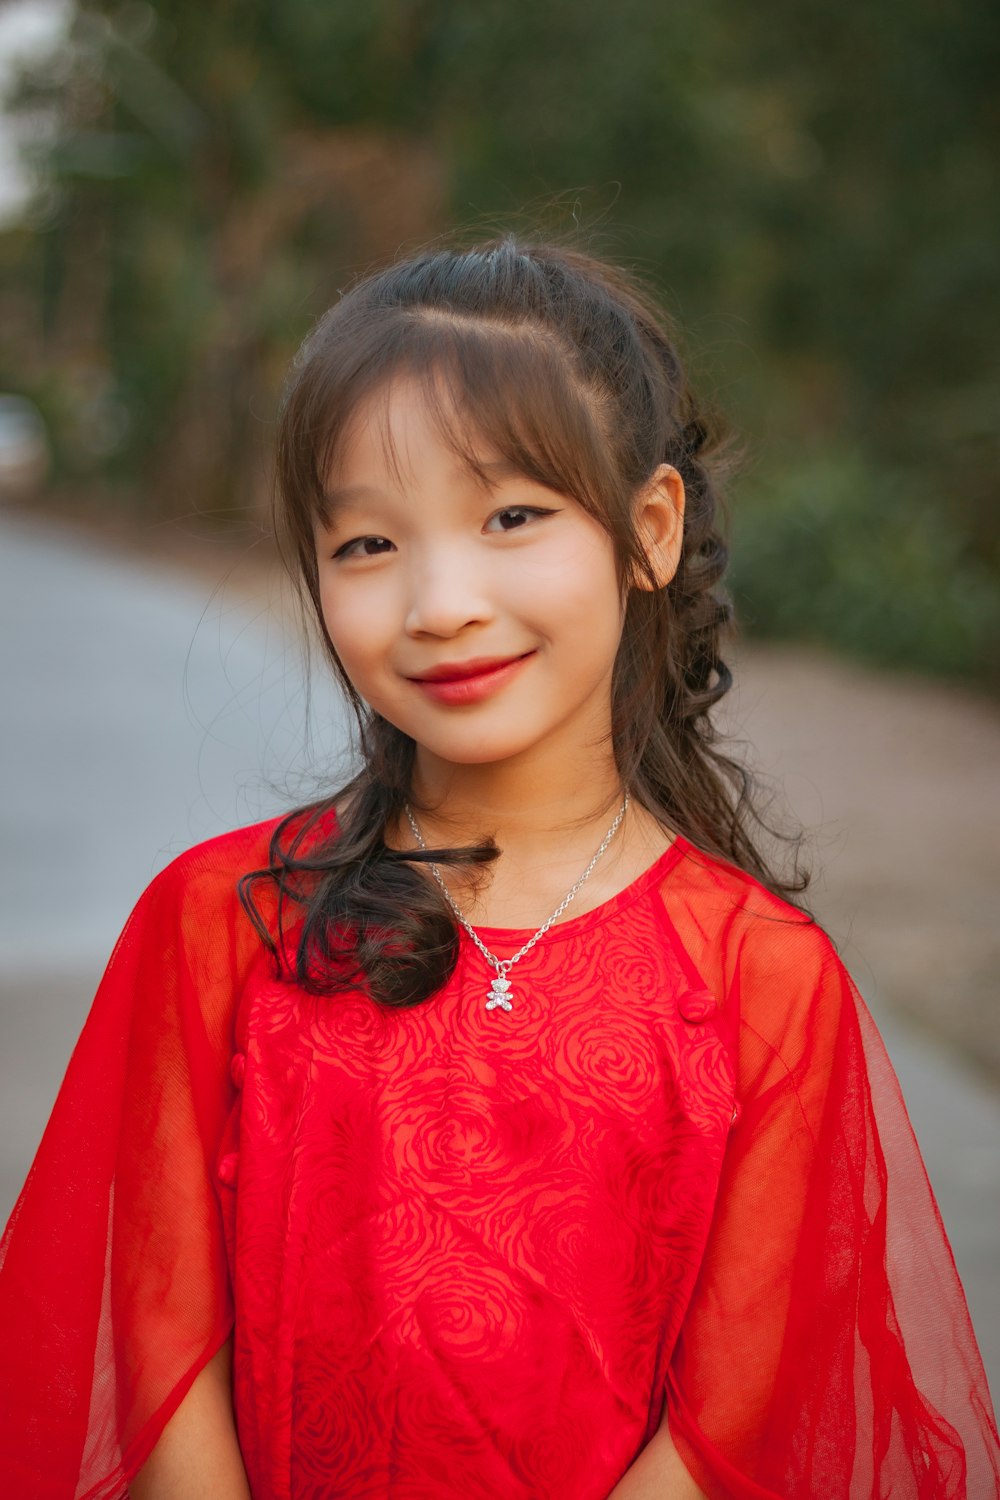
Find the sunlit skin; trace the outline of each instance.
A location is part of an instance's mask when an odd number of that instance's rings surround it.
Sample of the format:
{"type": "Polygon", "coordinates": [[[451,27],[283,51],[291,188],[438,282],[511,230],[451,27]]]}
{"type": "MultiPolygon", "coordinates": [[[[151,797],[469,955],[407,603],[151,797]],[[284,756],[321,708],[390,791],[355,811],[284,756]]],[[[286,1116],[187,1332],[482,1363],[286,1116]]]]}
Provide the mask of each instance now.
{"type": "MultiPolygon", "coordinates": [[[[548,913],[537,906],[550,889],[562,894],[581,872],[620,804],[622,793],[609,742],[612,670],[624,619],[611,538],[577,501],[506,470],[484,442],[476,451],[484,465],[496,464],[489,489],[457,458],[434,423],[416,381],[401,379],[357,412],[326,482],[334,506],[328,524],[317,523],[316,540],[323,622],[344,669],[361,698],[416,741],[415,791],[433,810],[421,815],[428,841],[468,841],[492,832],[504,852],[490,876],[490,925],[538,926],[548,913]],[[501,688],[476,703],[443,704],[410,679],[442,663],[517,656],[532,654],[501,688]],[[394,466],[386,452],[386,428],[399,462],[394,466]]],[[[685,492],[677,471],[664,463],[636,499],[636,519],[660,582],[673,576],[679,554],[685,492]]],[[[595,869],[591,905],[610,879],[625,885],[632,862],[642,870],[670,838],[633,803],[599,880],[595,869]]]]}

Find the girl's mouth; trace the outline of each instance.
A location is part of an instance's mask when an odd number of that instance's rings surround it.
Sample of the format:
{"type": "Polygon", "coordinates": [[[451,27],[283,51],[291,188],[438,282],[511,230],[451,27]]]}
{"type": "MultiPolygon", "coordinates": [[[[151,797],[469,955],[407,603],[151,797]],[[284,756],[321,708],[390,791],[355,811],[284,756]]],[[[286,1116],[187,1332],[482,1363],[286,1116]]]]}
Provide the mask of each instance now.
{"type": "Polygon", "coordinates": [[[427,679],[411,679],[416,686],[436,701],[451,705],[461,705],[479,702],[505,686],[535,653],[531,652],[500,665],[469,676],[431,680],[427,679]]]}

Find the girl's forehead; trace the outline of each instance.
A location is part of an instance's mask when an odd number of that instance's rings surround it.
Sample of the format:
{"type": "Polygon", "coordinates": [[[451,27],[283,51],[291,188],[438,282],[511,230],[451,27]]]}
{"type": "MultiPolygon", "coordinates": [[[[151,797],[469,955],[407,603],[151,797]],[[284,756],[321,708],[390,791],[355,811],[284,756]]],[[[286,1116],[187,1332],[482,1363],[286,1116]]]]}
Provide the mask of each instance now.
{"type": "Polygon", "coordinates": [[[461,408],[452,389],[430,376],[406,375],[397,376],[363,396],[331,439],[326,468],[326,488],[356,481],[361,471],[369,477],[389,478],[401,486],[417,465],[429,457],[474,475],[483,483],[498,482],[514,473],[515,469],[484,432],[478,431],[469,413],[461,408]]]}

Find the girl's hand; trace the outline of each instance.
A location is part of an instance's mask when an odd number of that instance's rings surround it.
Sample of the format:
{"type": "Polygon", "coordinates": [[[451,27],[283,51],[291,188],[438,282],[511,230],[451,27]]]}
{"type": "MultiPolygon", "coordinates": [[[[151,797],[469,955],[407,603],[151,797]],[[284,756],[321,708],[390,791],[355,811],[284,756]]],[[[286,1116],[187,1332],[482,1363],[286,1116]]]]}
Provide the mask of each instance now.
{"type": "Polygon", "coordinates": [[[232,1347],[231,1338],[195,1379],[193,1385],[166,1426],[147,1462],[129,1485],[130,1500],[252,1500],[237,1437],[231,1397],[232,1347]]]}

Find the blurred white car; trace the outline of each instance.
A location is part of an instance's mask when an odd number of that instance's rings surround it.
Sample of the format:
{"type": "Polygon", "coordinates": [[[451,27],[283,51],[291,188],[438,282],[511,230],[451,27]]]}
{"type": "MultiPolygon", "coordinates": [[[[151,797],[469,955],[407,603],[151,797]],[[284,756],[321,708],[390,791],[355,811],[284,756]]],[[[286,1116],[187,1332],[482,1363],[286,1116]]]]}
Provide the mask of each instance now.
{"type": "Polygon", "coordinates": [[[36,490],[47,476],[50,462],[50,450],[44,421],[36,406],[25,397],[9,394],[0,394],[0,500],[24,496],[36,490]]]}

